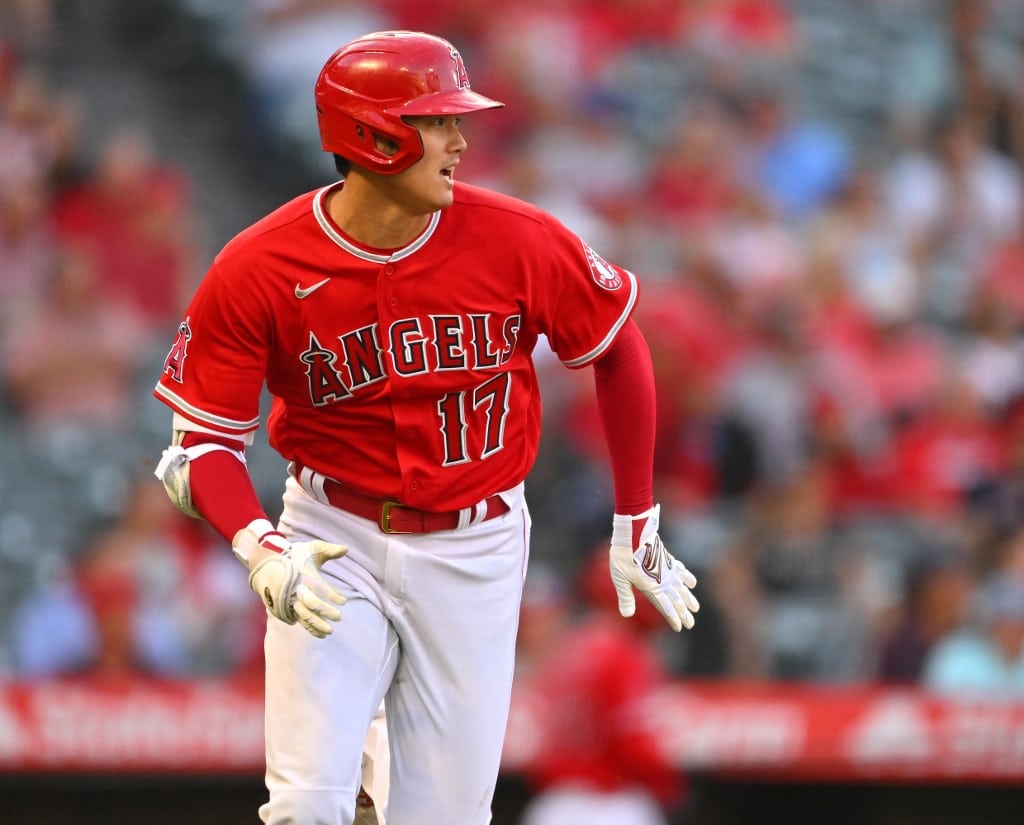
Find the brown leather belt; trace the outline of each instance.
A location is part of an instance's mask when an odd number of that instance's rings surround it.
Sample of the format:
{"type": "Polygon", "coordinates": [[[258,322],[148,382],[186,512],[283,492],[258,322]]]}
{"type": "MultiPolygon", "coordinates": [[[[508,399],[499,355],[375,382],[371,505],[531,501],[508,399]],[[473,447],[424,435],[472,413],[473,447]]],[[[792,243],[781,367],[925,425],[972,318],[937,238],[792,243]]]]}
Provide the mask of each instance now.
{"type": "Polygon", "coordinates": [[[389,499],[381,499],[360,493],[332,479],[293,462],[292,473],[304,488],[318,498],[316,487],[322,482],[323,496],[330,505],[374,522],[382,532],[390,534],[419,534],[450,530],[489,520],[508,512],[509,507],[499,495],[492,495],[479,504],[462,510],[435,512],[423,510],[389,499]],[[310,485],[310,477],[315,477],[318,483],[310,485]]]}

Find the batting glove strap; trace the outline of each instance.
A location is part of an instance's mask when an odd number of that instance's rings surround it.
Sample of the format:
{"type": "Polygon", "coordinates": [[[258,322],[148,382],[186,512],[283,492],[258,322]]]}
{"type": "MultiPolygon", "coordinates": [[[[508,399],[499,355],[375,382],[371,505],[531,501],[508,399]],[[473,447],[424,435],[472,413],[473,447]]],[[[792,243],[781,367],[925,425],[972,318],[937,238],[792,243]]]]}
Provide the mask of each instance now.
{"type": "Polygon", "coordinates": [[[346,547],[318,540],[291,543],[281,534],[271,529],[259,536],[261,525],[256,522],[240,533],[233,548],[237,557],[249,567],[249,585],[264,603],[269,613],[286,624],[298,623],[315,637],[322,638],[332,633],[332,623],[343,618],[339,608],[347,599],[324,580],[320,569],[325,562],[339,558],[347,552],[346,547]]]}
{"type": "Polygon", "coordinates": [[[699,609],[699,603],[691,591],[696,584],[696,577],[679,561],[670,554],[658,534],[660,518],[660,504],[643,513],[632,516],[615,514],[613,518],[613,531],[609,557],[611,577],[617,593],[620,614],[625,617],[633,616],[636,609],[634,588],[644,594],[675,631],[694,627],[694,615],[699,609]]]}

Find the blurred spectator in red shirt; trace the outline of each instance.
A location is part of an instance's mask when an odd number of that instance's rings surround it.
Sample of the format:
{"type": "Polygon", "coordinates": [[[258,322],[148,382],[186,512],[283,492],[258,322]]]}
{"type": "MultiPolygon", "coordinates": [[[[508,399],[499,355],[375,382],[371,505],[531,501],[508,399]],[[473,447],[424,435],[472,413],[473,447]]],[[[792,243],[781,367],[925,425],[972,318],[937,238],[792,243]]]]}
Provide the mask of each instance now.
{"type": "Polygon", "coordinates": [[[1024,237],[1024,210],[1022,210],[1021,220],[1016,231],[1011,233],[1000,243],[993,245],[979,263],[976,286],[975,300],[983,305],[989,301],[1006,306],[1018,326],[1024,325],[1024,237]]]}
{"type": "Polygon", "coordinates": [[[927,519],[956,520],[964,514],[971,495],[977,490],[991,484],[1005,468],[1005,457],[999,430],[987,416],[977,393],[962,373],[956,367],[950,367],[933,405],[897,435],[895,476],[892,481],[891,496],[893,504],[907,512],[927,519]]]}
{"type": "Polygon", "coordinates": [[[735,59],[749,60],[753,57],[787,58],[795,45],[796,30],[794,21],[785,4],[776,0],[692,0],[688,3],[680,4],[686,8],[687,30],[689,44],[712,57],[735,59]]]}
{"type": "Polygon", "coordinates": [[[150,354],[153,334],[135,308],[123,301],[123,295],[103,291],[94,260],[75,249],[63,248],[47,277],[43,300],[14,317],[0,333],[0,383],[10,403],[23,419],[28,430],[44,437],[62,427],[110,430],[132,420],[136,370],[150,354]]]}
{"type": "Polygon", "coordinates": [[[924,322],[917,311],[920,306],[914,274],[901,266],[886,269],[886,275],[861,281],[853,293],[855,298],[866,311],[870,324],[858,331],[864,335],[848,341],[851,346],[847,351],[848,381],[876,407],[880,416],[891,426],[907,421],[931,405],[938,394],[951,352],[946,339],[939,331],[924,322]]]}
{"type": "Polygon", "coordinates": [[[606,50],[660,47],[671,47],[677,42],[680,32],[685,29],[690,4],[681,3],[676,0],[609,0],[599,3],[575,0],[581,14],[586,14],[603,36],[606,50]]]}
{"type": "MultiPolygon", "coordinates": [[[[621,50],[629,35],[628,28],[611,31],[602,23],[603,11],[596,8],[597,4],[568,0],[532,0],[528,2],[500,2],[490,5],[478,43],[486,58],[480,62],[494,61],[517,77],[525,95],[544,116],[536,122],[541,127],[548,117],[559,118],[579,111],[600,75],[601,67],[621,50]]],[[[571,153],[560,153],[563,160],[571,160],[571,153]]]]}
{"type": "Polygon", "coordinates": [[[43,181],[37,178],[22,178],[0,186],[0,329],[41,300],[56,259],[55,240],[49,218],[49,194],[43,181]]]}
{"type": "Polygon", "coordinates": [[[607,578],[607,556],[603,551],[589,557],[578,586],[582,610],[574,616],[574,600],[536,571],[529,575],[523,605],[523,634],[519,670],[524,671],[521,678],[542,696],[541,741],[537,749],[538,757],[525,771],[536,793],[521,818],[522,825],[561,825],[566,822],[665,825],[667,809],[682,802],[683,777],[662,751],[656,729],[658,720],[644,717],[644,703],[668,679],[663,663],[649,640],[650,632],[663,628],[664,622],[651,606],[640,599],[635,617],[627,620],[618,616],[615,592],[607,578]]]}
{"type": "Polygon", "coordinates": [[[378,0],[374,7],[388,14],[395,28],[416,31],[434,31],[462,47],[477,45],[489,20],[494,19],[495,15],[510,0],[493,0],[484,4],[476,0],[439,0],[426,4],[419,0],[378,0]]]}
{"type": "Polygon", "coordinates": [[[870,368],[866,365],[876,331],[876,321],[854,289],[850,271],[851,247],[859,237],[848,200],[844,198],[810,225],[807,240],[808,261],[800,286],[801,301],[807,313],[808,346],[818,355],[822,388],[813,412],[815,447],[826,465],[835,509],[842,514],[878,507],[887,491],[883,488],[891,459],[889,414],[877,393],[870,389],[870,368]]]}
{"type": "Polygon", "coordinates": [[[62,239],[89,253],[98,278],[98,289],[111,299],[125,302],[157,329],[177,319],[188,290],[194,286],[193,255],[196,251],[188,184],[182,171],[159,163],[149,139],[140,131],[128,128],[115,133],[104,142],[97,167],[82,183],[59,194],[54,207],[55,223],[62,239]]]}
{"type": "Polygon", "coordinates": [[[695,101],[679,118],[676,131],[657,152],[648,169],[646,185],[638,204],[652,220],[673,224],[676,231],[693,232],[707,227],[709,223],[724,216],[736,198],[739,184],[735,177],[734,156],[736,145],[735,125],[722,107],[711,99],[695,101]]]}

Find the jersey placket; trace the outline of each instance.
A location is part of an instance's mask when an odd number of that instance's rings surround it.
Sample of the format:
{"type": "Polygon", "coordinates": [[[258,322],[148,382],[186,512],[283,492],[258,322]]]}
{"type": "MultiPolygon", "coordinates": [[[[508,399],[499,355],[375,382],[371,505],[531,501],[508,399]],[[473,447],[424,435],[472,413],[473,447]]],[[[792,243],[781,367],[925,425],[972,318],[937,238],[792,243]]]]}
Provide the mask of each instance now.
{"type": "Polygon", "coordinates": [[[410,478],[423,463],[414,388],[409,384],[416,374],[425,374],[429,369],[425,347],[416,333],[411,333],[402,327],[406,322],[402,314],[403,304],[399,282],[399,263],[389,258],[381,265],[378,275],[378,310],[382,334],[388,340],[393,356],[387,365],[391,387],[391,404],[395,430],[395,444],[396,458],[402,480],[402,488],[399,498],[402,502],[415,501],[420,488],[420,481],[410,478]]]}

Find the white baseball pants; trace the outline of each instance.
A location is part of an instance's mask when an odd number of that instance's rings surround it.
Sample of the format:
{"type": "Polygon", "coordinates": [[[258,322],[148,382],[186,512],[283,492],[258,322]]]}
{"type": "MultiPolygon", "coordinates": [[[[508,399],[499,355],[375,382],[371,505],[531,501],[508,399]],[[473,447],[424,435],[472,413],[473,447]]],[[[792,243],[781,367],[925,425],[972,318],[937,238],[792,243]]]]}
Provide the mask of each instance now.
{"type": "Polygon", "coordinates": [[[293,541],[318,538],[348,546],[348,555],[325,565],[323,573],[348,597],[342,619],[326,639],[317,639],[301,628],[268,617],[266,640],[266,748],[268,800],[258,811],[265,825],[352,825],[365,736],[382,698],[386,704],[391,755],[387,825],[439,824],[488,825],[510,703],[519,607],[528,554],[530,520],[521,485],[503,495],[511,509],[499,517],[459,530],[419,535],[386,535],[373,523],[317,501],[290,477],[286,486],[280,529],[293,541]]]}

